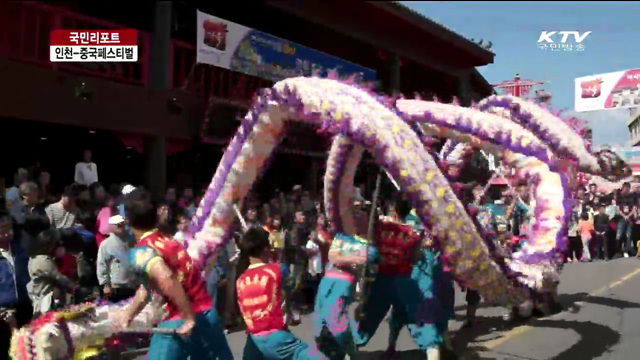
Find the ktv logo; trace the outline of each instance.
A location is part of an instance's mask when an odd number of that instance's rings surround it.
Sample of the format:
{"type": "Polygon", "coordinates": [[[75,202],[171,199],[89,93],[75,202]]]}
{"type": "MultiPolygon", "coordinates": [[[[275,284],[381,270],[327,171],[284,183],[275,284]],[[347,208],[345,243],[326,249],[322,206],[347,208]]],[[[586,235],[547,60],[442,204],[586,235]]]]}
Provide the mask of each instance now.
{"type": "Polygon", "coordinates": [[[584,51],[585,49],[584,40],[593,32],[591,31],[581,33],[578,31],[542,31],[538,40],[537,43],[540,49],[545,50],[549,49],[552,51],[573,51],[574,49],[577,51],[584,51]],[[571,37],[573,40],[569,41],[571,37]]]}

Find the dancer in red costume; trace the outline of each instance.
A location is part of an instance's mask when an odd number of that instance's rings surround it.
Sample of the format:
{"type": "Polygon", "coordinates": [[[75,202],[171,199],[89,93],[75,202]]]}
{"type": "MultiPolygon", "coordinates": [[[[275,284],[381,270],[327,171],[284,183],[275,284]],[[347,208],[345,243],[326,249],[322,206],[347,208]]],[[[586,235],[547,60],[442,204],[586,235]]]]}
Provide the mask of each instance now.
{"type": "MultiPolygon", "coordinates": [[[[392,330],[397,330],[406,324],[416,345],[428,355],[428,359],[439,358],[439,348],[447,321],[438,321],[446,318],[441,302],[434,295],[432,279],[415,278],[411,276],[417,260],[422,258],[422,236],[411,226],[402,221],[409,216],[411,209],[408,201],[399,198],[395,205],[396,214],[393,219],[381,220],[376,224],[376,235],[373,245],[379,249],[380,255],[377,272],[369,290],[371,296],[360,306],[364,317],[357,325],[356,344],[359,347],[365,346],[373,336],[387,313],[393,307],[396,321],[392,323],[392,330]],[[439,326],[424,326],[436,323],[439,326]]],[[[394,352],[396,335],[390,337],[390,353],[394,352]]]]}
{"type": "Polygon", "coordinates": [[[244,348],[243,359],[248,360],[305,360],[326,359],[328,358],[315,348],[303,342],[289,331],[284,318],[283,303],[296,287],[296,280],[289,271],[288,267],[278,262],[270,262],[271,257],[268,234],[263,228],[251,228],[245,234],[241,243],[242,256],[248,257],[251,265],[238,279],[236,284],[238,304],[247,328],[247,342],[244,348]]]}
{"type": "Polygon", "coordinates": [[[195,268],[191,259],[180,243],[166,236],[156,229],[157,217],[156,210],[149,199],[149,193],[137,188],[125,198],[126,218],[138,243],[129,253],[130,262],[136,272],[142,276],[143,284],[138,290],[132,303],[121,314],[123,325],[127,326],[150,300],[150,288],[158,292],[165,298],[168,316],[158,327],[176,330],[176,335],[153,334],[148,354],[149,359],[169,359],[173,360],[192,359],[216,359],[225,360],[233,358],[211,298],[206,291],[205,284],[199,270],[195,268]]]}

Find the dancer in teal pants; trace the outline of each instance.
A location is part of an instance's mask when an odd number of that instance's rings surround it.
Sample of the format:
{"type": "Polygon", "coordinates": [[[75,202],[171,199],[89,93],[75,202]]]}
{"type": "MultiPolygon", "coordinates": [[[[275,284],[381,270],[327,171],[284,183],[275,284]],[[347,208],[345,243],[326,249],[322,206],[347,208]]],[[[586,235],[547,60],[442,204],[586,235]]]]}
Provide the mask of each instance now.
{"type": "MultiPolygon", "coordinates": [[[[401,328],[407,326],[410,334],[419,349],[426,352],[429,359],[434,355],[439,356],[439,346],[443,344],[449,320],[453,313],[453,283],[445,272],[437,253],[429,247],[422,247],[420,240],[417,247],[413,248],[414,261],[407,261],[410,270],[407,277],[406,268],[402,267],[394,275],[384,274],[378,274],[371,289],[371,294],[376,294],[375,298],[369,299],[364,312],[366,317],[359,323],[358,340],[358,345],[363,346],[370,339],[391,306],[389,345],[386,355],[392,355],[395,351],[395,345],[401,328]]],[[[396,203],[396,213],[421,239],[424,234],[423,228],[420,220],[414,212],[410,212],[409,202],[401,200],[396,203]]],[[[406,254],[411,254],[411,248],[403,248],[406,254]]]]}
{"type": "Polygon", "coordinates": [[[285,321],[283,306],[286,298],[291,295],[296,286],[296,280],[289,272],[289,268],[285,265],[278,263],[270,263],[271,255],[269,239],[269,235],[263,228],[251,228],[244,235],[241,244],[241,254],[249,259],[250,267],[236,280],[237,301],[247,329],[247,340],[243,353],[243,360],[307,360],[326,359],[316,348],[301,341],[289,331],[285,321]]]}
{"type": "Polygon", "coordinates": [[[335,236],[330,253],[330,262],[320,283],[316,298],[312,327],[318,348],[327,357],[332,360],[342,360],[347,355],[353,355],[356,350],[353,331],[357,328],[355,322],[349,315],[349,308],[354,300],[354,285],[356,281],[352,271],[344,269],[348,265],[355,265],[364,261],[364,258],[360,260],[355,260],[353,254],[367,254],[366,261],[373,262],[378,258],[377,248],[368,245],[364,239],[339,233],[335,236]],[[341,260],[333,255],[341,251],[341,260]]]}
{"type": "MultiPolygon", "coordinates": [[[[412,271],[411,278],[417,282],[423,297],[430,300],[429,303],[441,309],[440,315],[433,323],[423,324],[422,329],[412,331],[420,334],[417,342],[422,350],[441,345],[444,341],[445,335],[448,328],[448,322],[454,315],[454,296],[455,292],[452,277],[445,269],[441,256],[433,247],[431,239],[425,238],[424,248],[420,251],[420,255],[412,271]]],[[[408,325],[410,328],[417,325],[408,324],[406,315],[398,309],[393,308],[389,320],[390,331],[388,352],[394,352],[396,343],[399,333],[403,326],[408,325]]],[[[424,237],[424,228],[421,221],[413,209],[405,219],[405,223],[411,226],[424,237]]]]}
{"type": "Polygon", "coordinates": [[[394,353],[397,340],[402,327],[407,326],[412,337],[420,349],[426,351],[430,349],[436,350],[445,343],[449,320],[454,317],[454,288],[451,276],[445,270],[438,253],[431,248],[426,248],[421,251],[421,256],[413,268],[411,277],[418,286],[421,298],[425,299],[425,306],[432,307],[416,314],[416,323],[410,323],[410,318],[402,308],[393,307],[389,319],[389,344],[386,354],[390,355],[394,353]]]}

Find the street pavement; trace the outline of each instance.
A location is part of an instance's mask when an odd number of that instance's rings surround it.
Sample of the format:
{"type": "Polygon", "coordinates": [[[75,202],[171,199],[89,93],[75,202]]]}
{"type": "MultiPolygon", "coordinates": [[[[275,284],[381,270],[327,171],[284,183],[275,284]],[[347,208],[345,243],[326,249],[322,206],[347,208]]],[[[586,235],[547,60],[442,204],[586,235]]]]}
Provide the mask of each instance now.
{"type": "MultiPolygon", "coordinates": [[[[456,289],[456,319],[450,322],[454,346],[460,359],[534,360],[581,360],[596,359],[619,360],[640,360],[640,260],[635,258],[613,260],[608,262],[576,263],[565,265],[561,277],[558,301],[568,310],[546,318],[531,320],[509,325],[502,318],[504,308],[492,307],[481,307],[477,313],[478,321],[474,328],[459,331],[465,312],[464,293],[456,289]]],[[[369,344],[361,350],[356,359],[374,360],[380,358],[387,345],[388,327],[385,321],[369,344]]],[[[423,355],[419,353],[405,328],[401,333],[398,343],[399,359],[424,359],[423,355]]],[[[226,335],[235,359],[242,359],[242,351],[247,335],[241,331],[226,335]]],[[[312,343],[310,316],[305,316],[300,325],[291,329],[304,342],[312,343]]]]}
{"type": "MultiPolygon", "coordinates": [[[[464,293],[456,289],[456,317],[449,325],[456,354],[460,360],[588,360],[640,360],[640,258],[622,258],[606,262],[565,264],[561,277],[558,300],[563,305],[564,311],[549,317],[524,321],[509,325],[502,319],[505,308],[481,306],[477,314],[478,321],[473,328],[460,330],[465,312],[464,293]]],[[[387,346],[388,327],[385,321],[368,345],[360,350],[355,359],[362,360],[380,359],[387,346]]],[[[400,360],[426,359],[417,349],[405,328],[401,333],[397,346],[400,360]]],[[[242,331],[227,334],[227,338],[235,359],[242,359],[242,351],[247,335],[242,331]]],[[[310,316],[304,316],[300,325],[290,329],[306,343],[313,343],[310,316]]]]}

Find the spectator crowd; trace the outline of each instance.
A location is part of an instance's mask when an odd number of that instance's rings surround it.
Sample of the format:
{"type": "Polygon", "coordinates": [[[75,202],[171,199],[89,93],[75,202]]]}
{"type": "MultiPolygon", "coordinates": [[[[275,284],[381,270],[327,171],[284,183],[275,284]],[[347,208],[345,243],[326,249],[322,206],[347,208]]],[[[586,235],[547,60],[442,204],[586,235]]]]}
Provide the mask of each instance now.
{"type": "MultiPolygon", "coordinates": [[[[11,332],[40,315],[76,303],[91,301],[101,298],[113,302],[129,298],[134,294],[138,284],[129,272],[126,253],[134,241],[125,222],[122,198],[135,187],[129,184],[113,184],[107,189],[97,181],[87,184],[83,180],[89,178],[97,180],[96,164],[90,163],[90,154],[84,157],[91,168],[77,164],[74,183],[57,192],[49,184],[49,175],[45,172],[35,173],[20,168],[15,175],[13,185],[7,189],[0,213],[0,353],[6,358],[11,332]]],[[[273,199],[262,205],[254,192],[244,202],[243,213],[248,227],[262,227],[270,233],[274,259],[280,259],[305,275],[304,280],[308,286],[292,300],[290,322],[296,324],[302,311],[311,311],[315,295],[313,289],[318,283],[327,259],[329,237],[321,203],[300,185],[287,192],[275,191],[273,199]]],[[[234,240],[215,260],[207,284],[210,292],[216,295],[219,313],[223,315],[227,329],[232,330],[242,323],[235,298],[235,279],[249,266],[240,257],[234,240]]],[[[190,188],[178,189],[170,186],[157,208],[159,228],[183,244],[188,235],[190,221],[204,192],[190,188]]],[[[238,224],[238,236],[243,231],[238,224]]]]}
{"type": "MultiPolygon", "coordinates": [[[[16,173],[13,186],[6,190],[6,207],[0,211],[0,353],[6,357],[11,332],[41,314],[75,303],[90,301],[100,298],[115,302],[131,297],[138,285],[128,271],[125,254],[133,241],[125,221],[121,198],[134,187],[129,184],[110,185],[108,189],[98,182],[97,167],[91,162],[90,153],[85,155],[85,162],[76,166],[75,182],[56,193],[49,185],[49,176],[45,171],[35,174],[21,168],[16,173]]],[[[287,191],[275,190],[269,202],[261,202],[257,193],[251,193],[240,206],[247,228],[261,227],[269,232],[273,258],[286,264],[301,274],[305,285],[288,306],[288,321],[295,326],[302,312],[312,311],[315,293],[327,261],[331,238],[320,195],[311,193],[298,185],[287,191]]],[[[566,262],[608,260],[615,256],[629,257],[637,253],[637,241],[640,237],[640,192],[627,183],[621,189],[609,194],[599,193],[594,184],[577,191],[568,226],[569,239],[565,255],[566,262]]],[[[474,205],[490,209],[495,216],[489,221],[498,233],[508,233],[503,240],[513,246],[526,235],[526,227],[531,225],[532,191],[526,183],[491,192],[476,183],[466,187],[474,205]]],[[[241,324],[236,299],[235,280],[249,266],[240,256],[236,244],[233,240],[210,265],[212,269],[207,280],[208,291],[217,298],[218,312],[224,317],[226,327],[230,330],[241,324]]],[[[189,236],[189,224],[205,191],[191,188],[179,189],[170,186],[157,209],[159,228],[183,243],[189,236]]],[[[383,198],[379,210],[389,215],[394,209],[386,207],[383,198]]],[[[355,206],[362,206],[365,201],[358,190],[355,206]]],[[[238,224],[238,235],[243,231],[238,224]]]]}

